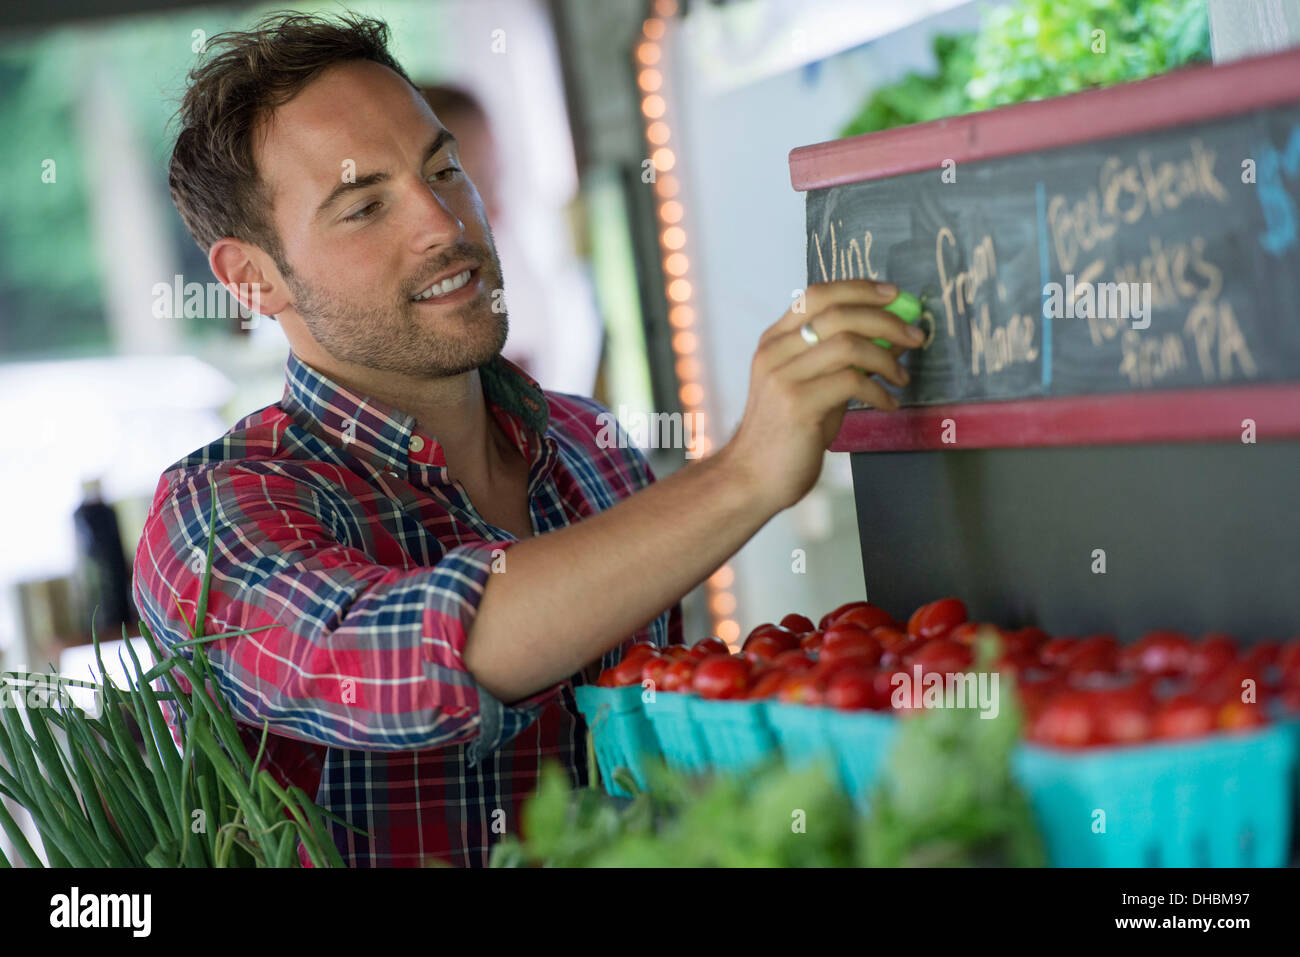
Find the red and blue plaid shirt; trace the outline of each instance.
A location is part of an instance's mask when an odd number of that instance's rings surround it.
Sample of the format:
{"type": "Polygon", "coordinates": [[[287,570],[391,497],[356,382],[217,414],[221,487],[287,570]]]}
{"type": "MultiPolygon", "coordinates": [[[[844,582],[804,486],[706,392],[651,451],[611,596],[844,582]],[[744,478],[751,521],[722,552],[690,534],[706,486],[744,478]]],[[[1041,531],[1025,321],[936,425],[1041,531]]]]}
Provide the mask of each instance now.
{"type": "MultiPolygon", "coordinates": [[[[255,755],[264,718],[270,729],[264,764],[280,782],[298,784],[321,805],[372,836],[367,838],[331,822],[332,836],[348,866],[418,866],[432,858],[462,866],[483,866],[502,832],[517,833],[522,803],[535,789],[542,761],[558,760],[578,787],[587,784],[586,728],[573,698],[583,673],[511,705],[493,698],[466,669],[462,653],[494,559],[518,539],[486,522],[448,475],[442,448],[411,416],[332,381],[290,353],[282,401],[245,417],[223,436],[169,467],[161,477],[136,554],[133,591],[140,612],[165,649],[190,636],[177,602],[192,622],[201,589],[213,491],[217,500],[215,545],[204,635],[273,625],[262,632],[207,644],[219,685],[239,722],[250,755],[255,755]]],[[[530,463],[528,495],[534,532],[541,535],[596,514],[655,480],[645,457],[628,441],[598,441],[604,408],[592,399],[550,392],[502,356],[479,369],[489,412],[530,463]]],[[[614,665],[635,639],[665,645],[683,641],[680,603],[604,655],[600,666],[614,665]]],[[[180,742],[179,716],[168,707],[168,722],[180,742]]]]}

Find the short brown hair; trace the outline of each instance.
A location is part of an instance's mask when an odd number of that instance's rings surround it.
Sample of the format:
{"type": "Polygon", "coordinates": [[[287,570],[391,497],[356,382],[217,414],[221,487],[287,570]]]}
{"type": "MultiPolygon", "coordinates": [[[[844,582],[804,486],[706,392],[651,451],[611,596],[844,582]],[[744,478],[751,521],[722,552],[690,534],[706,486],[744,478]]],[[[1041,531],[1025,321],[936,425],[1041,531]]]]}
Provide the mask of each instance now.
{"type": "Polygon", "coordinates": [[[251,137],[259,119],[291,99],[328,66],[347,61],[368,60],[387,66],[419,90],[387,50],[388,28],[383,21],[348,12],[333,21],[319,16],[292,12],[277,12],[266,16],[249,31],[226,32],[213,37],[205,47],[206,57],[189,72],[187,89],[177,114],[182,124],[168,165],[171,197],[185,225],[206,255],[219,239],[230,236],[262,247],[286,275],[291,274],[271,215],[266,182],[258,177],[251,137]]]}

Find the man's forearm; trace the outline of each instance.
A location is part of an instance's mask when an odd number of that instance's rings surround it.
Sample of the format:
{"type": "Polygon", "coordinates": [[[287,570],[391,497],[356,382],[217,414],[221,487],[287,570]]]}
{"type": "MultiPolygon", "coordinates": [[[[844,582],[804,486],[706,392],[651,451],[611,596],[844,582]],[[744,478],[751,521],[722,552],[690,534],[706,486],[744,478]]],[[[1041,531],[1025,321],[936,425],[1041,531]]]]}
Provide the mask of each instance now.
{"type": "Polygon", "coordinates": [[[488,691],[507,703],[519,700],[565,679],[659,615],[711,574],[763,526],[775,511],[761,502],[756,489],[728,460],[723,449],[719,454],[689,465],[594,516],[573,525],[515,544],[507,551],[505,571],[490,576],[463,653],[467,668],[488,691]]]}

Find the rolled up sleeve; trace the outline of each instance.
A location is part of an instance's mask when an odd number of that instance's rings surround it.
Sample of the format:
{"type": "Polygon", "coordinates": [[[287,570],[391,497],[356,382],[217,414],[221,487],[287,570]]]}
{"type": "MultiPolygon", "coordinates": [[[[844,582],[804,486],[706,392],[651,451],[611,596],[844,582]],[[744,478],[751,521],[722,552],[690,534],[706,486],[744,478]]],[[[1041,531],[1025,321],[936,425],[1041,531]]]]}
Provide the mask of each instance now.
{"type": "Polygon", "coordinates": [[[419,750],[465,744],[472,765],[529,726],[561,688],[561,683],[519,702],[503,703],[487,692],[465,667],[462,652],[493,566],[514,541],[473,541],[451,548],[432,566],[385,566],[331,534],[351,517],[331,513],[323,496],[307,482],[257,467],[221,465],[192,471],[174,479],[150,510],[135,558],[133,589],[142,616],[166,652],[191,637],[187,623],[197,617],[209,535],[214,535],[208,602],[201,626],[203,635],[262,628],[251,634],[220,639],[205,646],[219,686],[237,719],[291,738],[341,748],[382,751],[419,750]],[[215,524],[208,521],[215,491],[215,524]]]}

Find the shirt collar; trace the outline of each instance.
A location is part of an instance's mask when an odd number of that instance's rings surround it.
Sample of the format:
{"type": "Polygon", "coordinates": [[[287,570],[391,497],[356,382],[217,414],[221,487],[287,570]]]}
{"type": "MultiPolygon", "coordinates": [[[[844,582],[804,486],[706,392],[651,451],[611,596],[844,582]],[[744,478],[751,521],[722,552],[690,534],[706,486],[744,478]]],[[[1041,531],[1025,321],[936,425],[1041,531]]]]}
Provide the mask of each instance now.
{"type": "MultiPolygon", "coordinates": [[[[286,366],[286,385],[281,405],[293,418],[326,440],[380,470],[405,476],[410,468],[416,465],[442,470],[445,481],[446,460],[441,446],[434,435],[418,427],[414,417],[370,396],[354,392],[305,363],[291,349],[286,366]]],[[[488,410],[531,466],[548,448],[549,406],[540,384],[511,361],[500,355],[478,368],[488,410]]]]}

